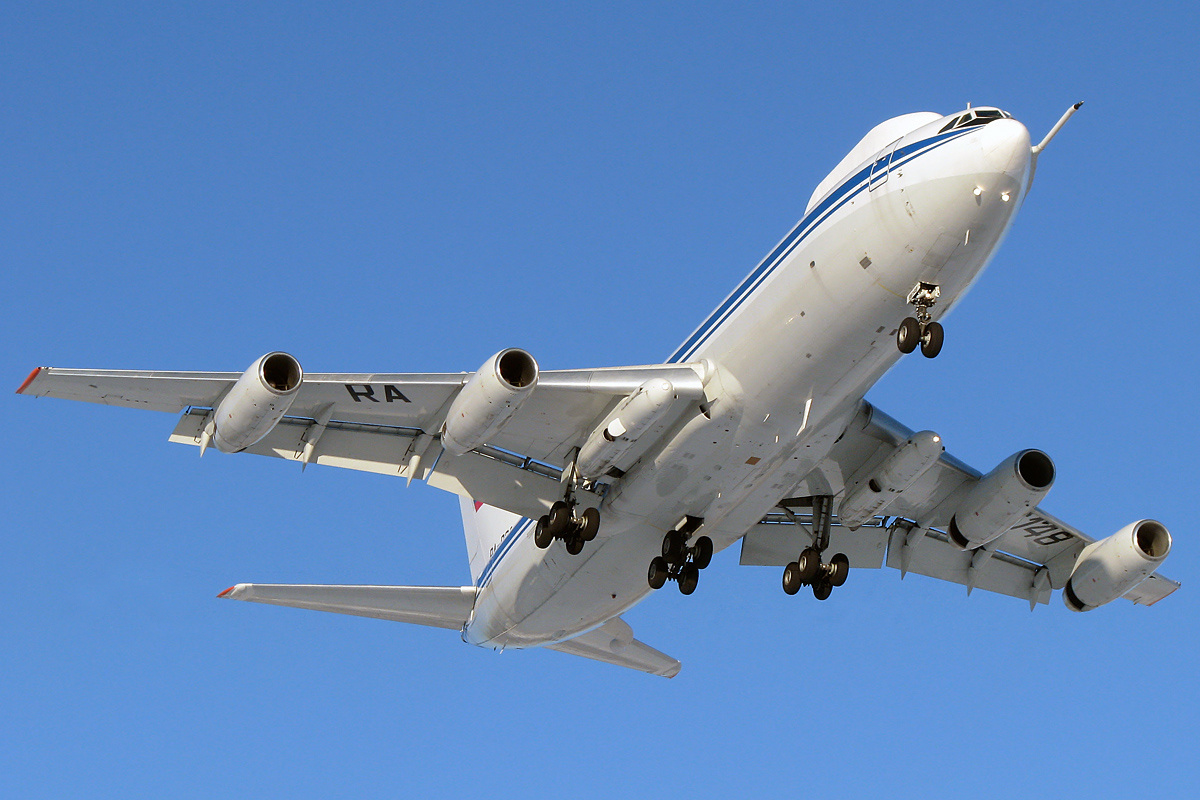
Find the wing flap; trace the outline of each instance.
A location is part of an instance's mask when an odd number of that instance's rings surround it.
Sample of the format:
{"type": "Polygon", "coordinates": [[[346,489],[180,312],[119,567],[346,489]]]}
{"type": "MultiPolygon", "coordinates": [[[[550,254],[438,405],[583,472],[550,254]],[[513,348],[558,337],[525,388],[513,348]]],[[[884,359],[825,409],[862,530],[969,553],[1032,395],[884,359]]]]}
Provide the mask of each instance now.
{"type": "Polygon", "coordinates": [[[470,617],[477,591],[475,587],[384,586],[353,585],[238,584],[217,596],[224,598],[396,621],[449,629],[461,629],[470,617]]]}
{"type": "Polygon", "coordinates": [[[633,638],[632,628],[620,617],[616,617],[598,628],[574,638],[554,645],[547,645],[549,649],[669,678],[674,677],[681,670],[681,662],[633,638]]]}
{"type": "Polygon", "coordinates": [[[905,544],[906,529],[899,527],[892,531],[892,540],[888,549],[887,566],[908,573],[914,573],[978,589],[1022,599],[1034,604],[1048,604],[1052,591],[1047,571],[1035,564],[1026,562],[998,551],[961,551],[948,541],[933,534],[927,534],[912,545],[905,544]]]}

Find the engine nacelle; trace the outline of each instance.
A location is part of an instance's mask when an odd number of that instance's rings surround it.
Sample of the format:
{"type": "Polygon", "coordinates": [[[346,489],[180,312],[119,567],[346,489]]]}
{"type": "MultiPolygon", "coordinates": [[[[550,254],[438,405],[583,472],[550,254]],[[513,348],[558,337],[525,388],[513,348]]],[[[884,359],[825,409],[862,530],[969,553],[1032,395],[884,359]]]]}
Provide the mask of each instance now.
{"type": "Polygon", "coordinates": [[[484,443],[505,425],[536,386],[539,375],[538,365],[531,355],[523,350],[513,348],[501,351],[484,363],[467,381],[450,407],[442,431],[442,446],[453,455],[460,455],[484,443]]]}
{"type": "Polygon", "coordinates": [[[867,480],[849,491],[839,505],[838,514],[839,522],[852,529],[858,528],[873,516],[880,514],[937,462],[945,449],[940,436],[931,431],[922,431],[914,434],[887,457],[867,480]]]}
{"type": "Polygon", "coordinates": [[[579,474],[588,478],[597,478],[613,467],[619,468],[619,462],[633,447],[639,438],[645,434],[670,408],[675,398],[674,388],[670,380],[654,378],[645,382],[631,394],[624,398],[596,429],[591,433],[578,454],[576,465],[579,474]]]}
{"type": "Polygon", "coordinates": [[[1042,451],[1031,449],[1016,453],[979,480],[960,504],[950,522],[948,533],[951,542],[962,550],[976,549],[999,537],[1008,530],[1024,515],[1041,502],[1053,484],[1055,473],[1053,461],[1042,451]]]}
{"type": "Polygon", "coordinates": [[[297,395],[303,379],[303,372],[297,360],[285,352],[272,352],[256,360],[234,384],[218,406],[214,415],[215,425],[213,443],[221,451],[227,453],[238,452],[258,442],[270,432],[288,411],[297,395]]]}
{"type": "Polygon", "coordinates": [[[1146,519],[1129,524],[1110,537],[1091,544],[1083,549],[1062,592],[1065,605],[1073,611],[1086,611],[1096,608],[1122,596],[1155,571],[1170,552],[1172,540],[1168,530],[1160,522],[1146,519]]]}

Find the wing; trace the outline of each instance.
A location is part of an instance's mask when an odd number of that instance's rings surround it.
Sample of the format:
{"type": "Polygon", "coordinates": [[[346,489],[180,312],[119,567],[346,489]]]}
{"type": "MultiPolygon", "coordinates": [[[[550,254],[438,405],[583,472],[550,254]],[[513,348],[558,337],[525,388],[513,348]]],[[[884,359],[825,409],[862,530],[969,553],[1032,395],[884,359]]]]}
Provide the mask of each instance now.
{"type": "MultiPolygon", "coordinates": [[[[1052,591],[1064,586],[1081,551],[1095,540],[1040,508],[1035,508],[992,543],[973,551],[963,551],[951,544],[946,529],[960,501],[981,478],[983,474],[945,452],[928,470],[884,509],[889,519],[875,516],[854,531],[835,522],[830,534],[830,551],[846,553],[853,567],[870,568],[892,567],[903,575],[912,572],[956,583],[1025,599],[1033,606],[1048,602],[1052,591]]],[[[914,432],[864,401],[854,420],[823,462],[791,494],[796,497],[839,496],[865,482],[914,432]]],[[[785,508],[767,515],[743,539],[741,564],[782,566],[790,562],[811,540],[811,516],[785,508]]],[[[1123,595],[1135,603],[1150,605],[1174,591],[1181,584],[1155,573],[1123,595]]]]}
{"type": "MultiPolygon", "coordinates": [[[[701,366],[684,364],[640,366],[542,372],[535,390],[514,415],[487,443],[461,456],[441,458],[440,430],[451,404],[471,373],[307,373],[287,415],[267,436],[244,451],[283,459],[427,480],[431,485],[527,516],[537,517],[561,494],[560,478],[566,459],[618,402],[651,378],[667,378],[675,389],[677,400],[656,426],[663,430],[703,396],[701,366]]],[[[62,369],[45,367],[34,370],[17,393],[183,414],[169,440],[198,446],[211,414],[242,373],[62,369]]]]}

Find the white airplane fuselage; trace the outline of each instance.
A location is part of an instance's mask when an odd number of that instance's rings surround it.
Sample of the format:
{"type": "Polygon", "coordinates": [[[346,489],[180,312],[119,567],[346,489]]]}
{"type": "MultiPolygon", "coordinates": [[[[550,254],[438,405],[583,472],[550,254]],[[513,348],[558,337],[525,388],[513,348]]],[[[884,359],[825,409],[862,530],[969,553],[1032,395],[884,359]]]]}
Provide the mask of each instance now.
{"type": "Polygon", "coordinates": [[[824,198],[816,198],[804,218],[671,357],[672,362],[703,363],[710,413],[686,416],[609,489],[601,504],[602,527],[580,555],[569,555],[560,541],[543,551],[534,544],[532,523],[525,519],[504,539],[479,579],[479,594],[462,638],[471,643],[491,647],[528,647],[564,640],[604,623],[650,594],[645,568],[660,551],[663,535],[686,515],[704,518],[703,531],[719,551],[731,545],[809,476],[850,422],[867,390],[902,357],[896,345],[896,326],[913,310],[906,299],[919,281],[939,286],[941,295],[931,314],[941,318],[965,293],[999,247],[1032,180],[1029,131],[1013,118],[942,132],[954,116],[910,115],[897,119],[887,135],[833,181],[824,198]]]}

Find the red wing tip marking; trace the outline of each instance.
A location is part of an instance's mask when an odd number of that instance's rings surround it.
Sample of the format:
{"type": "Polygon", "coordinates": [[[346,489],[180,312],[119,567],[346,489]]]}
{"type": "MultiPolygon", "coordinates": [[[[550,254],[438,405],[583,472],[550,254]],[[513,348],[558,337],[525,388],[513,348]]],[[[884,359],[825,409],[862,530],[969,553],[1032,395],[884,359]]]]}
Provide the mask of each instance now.
{"type": "Polygon", "coordinates": [[[34,380],[43,368],[42,366],[34,369],[16,391],[17,394],[22,394],[25,390],[34,380]]]}
{"type": "Polygon", "coordinates": [[[217,597],[220,598],[228,597],[234,590],[237,586],[230,586],[230,587],[218,594],[217,597]]]}

